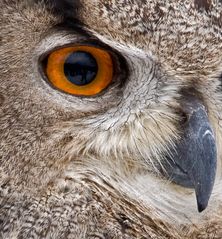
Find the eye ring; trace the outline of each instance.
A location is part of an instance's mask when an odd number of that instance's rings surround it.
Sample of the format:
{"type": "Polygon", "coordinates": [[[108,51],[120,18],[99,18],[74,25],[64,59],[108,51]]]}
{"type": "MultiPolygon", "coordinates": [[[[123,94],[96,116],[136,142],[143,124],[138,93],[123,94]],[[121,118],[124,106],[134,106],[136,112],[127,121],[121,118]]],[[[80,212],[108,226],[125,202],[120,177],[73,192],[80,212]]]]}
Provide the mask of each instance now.
{"type": "Polygon", "coordinates": [[[112,82],[114,69],[112,58],[109,52],[99,48],[90,46],[85,46],[79,45],[81,46],[77,46],[61,48],[52,52],[48,57],[45,71],[48,79],[51,84],[56,88],[66,93],[79,96],[92,96],[97,94],[104,90],[112,82]],[[76,84],[70,81],[67,77],[65,72],[64,67],[68,58],[78,52],[84,53],[88,54],[88,57],[94,59],[97,65],[97,71],[95,77],[89,83],[85,84],[76,84]]]}

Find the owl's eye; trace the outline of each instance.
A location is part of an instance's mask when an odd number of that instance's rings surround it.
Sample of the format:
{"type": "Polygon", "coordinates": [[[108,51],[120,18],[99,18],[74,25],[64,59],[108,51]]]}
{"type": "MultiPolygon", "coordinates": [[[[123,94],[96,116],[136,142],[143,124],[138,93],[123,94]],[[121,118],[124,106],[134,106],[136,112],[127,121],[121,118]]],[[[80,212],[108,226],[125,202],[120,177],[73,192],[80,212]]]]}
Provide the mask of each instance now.
{"type": "Polygon", "coordinates": [[[56,50],[49,55],[47,60],[46,67],[46,73],[48,80],[53,86],[62,91],[70,94],[82,96],[90,96],[95,95],[99,93],[103,90],[112,82],[113,74],[113,62],[110,53],[102,49],[90,46],[77,46],[73,47],[68,47],[56,50]]]}

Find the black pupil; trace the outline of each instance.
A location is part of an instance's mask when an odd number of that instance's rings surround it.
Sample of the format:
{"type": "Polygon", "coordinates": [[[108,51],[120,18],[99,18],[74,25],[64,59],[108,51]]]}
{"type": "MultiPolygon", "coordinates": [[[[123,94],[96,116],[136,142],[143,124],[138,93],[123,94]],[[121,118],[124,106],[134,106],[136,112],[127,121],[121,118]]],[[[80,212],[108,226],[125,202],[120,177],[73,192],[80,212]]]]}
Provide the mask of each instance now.
{"type": "Polygon", "coordinates": [[[81,86],[86,85],[92,82],[95,78],[97,74],[98,70],[98,66],[96,61],[94,57],[89,53],[81,51],[77,51],[70,54],[66,60],[64,64],[64,73],[68,80],[72,83],[76,85],[81,86]]]}

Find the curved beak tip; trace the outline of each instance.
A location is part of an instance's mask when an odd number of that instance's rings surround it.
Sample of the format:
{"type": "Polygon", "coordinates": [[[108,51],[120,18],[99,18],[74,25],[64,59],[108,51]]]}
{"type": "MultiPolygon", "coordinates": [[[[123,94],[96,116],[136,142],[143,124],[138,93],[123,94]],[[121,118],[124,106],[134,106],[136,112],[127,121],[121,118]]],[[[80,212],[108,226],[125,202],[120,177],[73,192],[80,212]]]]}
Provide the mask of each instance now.
{"type": "Polygon", "coordinates": [[[205,210],[208,204],[202,204],[198,203],[198,212],[200,213],[205,210]]]}
{"type": "Polygon", "coordinates": [[[209,198],[202,199],[197,196],[199,195],[196,195],[197,199],[197,204],[198,212],[200,213],[206,209],[208,205],[209,198]]]}

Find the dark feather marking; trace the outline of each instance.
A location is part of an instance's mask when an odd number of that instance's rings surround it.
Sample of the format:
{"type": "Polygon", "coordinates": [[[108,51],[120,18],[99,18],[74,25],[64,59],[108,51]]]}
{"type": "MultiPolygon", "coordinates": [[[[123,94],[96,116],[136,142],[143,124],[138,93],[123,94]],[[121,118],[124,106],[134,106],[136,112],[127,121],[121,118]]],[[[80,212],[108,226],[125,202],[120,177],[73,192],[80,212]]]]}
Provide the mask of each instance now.
{"type": "MultiPolygon", "coordinates": [[[[64,19],[71,18],[76,20],[77,18],[78,20],[78,10],[80,9],[81,5],[79,0],[45,0],[44,3],[46,6],[46,7],[50,9],[54,14],[62,16],[64,19]]],[[[33,0],[36,2],[42,2],[42,0],[33,0]]]]}
{"type": "Polygon", "coordinates": [[[194,0],[194,3],[197,10],[200,11],[204,10],[208,12],[209,11],[211,10],[212,4],[211,0],[194,0]]]}
{"type": "Polygon", "coordinates": [[[61,13],[66,15],[67,16],[76,18],[75,17],[76,13],[77,15],[78,10],[80,7],[80,1],[78,0],[49,0],[52,4],[54,7],[54,8],[56,11],[57,12],[61,14],[61,13]]]}
{"type": "MultiPolygon", "coordinates": [[[[213,7],[212,0],[194,0],[194,5],[196,9],[196,10],[201,12],[206,11],[209,15],[210,16],[211,16],[212,22],[212,24],[217,26],[222,27],[222,13],[221,11],[218,17],[217,17],[213,15],[211,15],[211,10],[212,11],[214,10],[213,7]]],[[[222,3],[222,0],[219,0],[219,3],[222,3]]]]}

